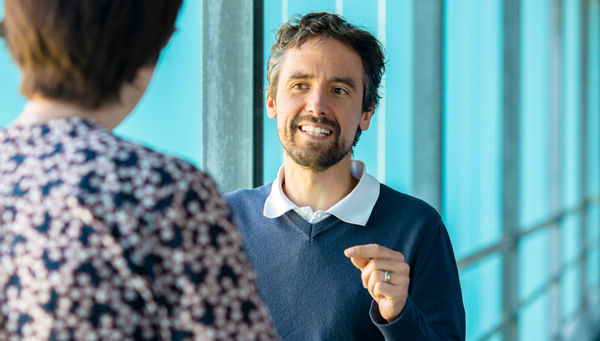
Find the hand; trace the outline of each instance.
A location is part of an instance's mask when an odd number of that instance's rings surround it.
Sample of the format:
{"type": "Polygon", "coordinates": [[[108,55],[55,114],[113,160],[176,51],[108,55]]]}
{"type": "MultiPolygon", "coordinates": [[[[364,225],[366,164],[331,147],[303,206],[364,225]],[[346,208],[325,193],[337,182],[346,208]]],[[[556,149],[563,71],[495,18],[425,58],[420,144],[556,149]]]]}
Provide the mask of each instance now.
{"type": "Polygon", "coordinates": [[[381,316],[390,323],[399,318],[405,306],[408,295],[408,289],[410,281],[409,275],[410,267],[404,260],[404,256],[400,253],[376,244],[370,244],[366,245],[360,245],[349,248],[344,251],[345,255],[350,258],[352,262],[361,272],[361,276],[363,284],[378,305],[381,316]],[[389,282],[385,283],[386,270],[389,274],[389,282]]]}

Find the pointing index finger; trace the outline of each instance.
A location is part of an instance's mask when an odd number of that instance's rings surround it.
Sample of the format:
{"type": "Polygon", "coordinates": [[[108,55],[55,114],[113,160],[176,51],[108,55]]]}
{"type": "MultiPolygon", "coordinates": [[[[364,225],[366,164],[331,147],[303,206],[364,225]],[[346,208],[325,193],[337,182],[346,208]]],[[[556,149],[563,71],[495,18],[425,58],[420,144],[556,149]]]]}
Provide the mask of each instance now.
{"type": "Polygon", "coordinates": [[[354,246],[345,250],[344,252],[347,257],[352,257],[354,258],[359,257],[364,258],[379,259],[398,260],[404,262],[404,256],[399,252],[389,249],[377,244],[368,244],[366,245],[360,245],[354,246]]]}

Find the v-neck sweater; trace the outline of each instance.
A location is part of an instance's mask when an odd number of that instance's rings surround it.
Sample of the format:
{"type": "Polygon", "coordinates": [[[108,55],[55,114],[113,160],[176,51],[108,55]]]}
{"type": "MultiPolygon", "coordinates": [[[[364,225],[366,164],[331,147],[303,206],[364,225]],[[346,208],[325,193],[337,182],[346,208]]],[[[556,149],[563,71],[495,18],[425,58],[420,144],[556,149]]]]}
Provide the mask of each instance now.
{"type": "Polygon", "coordinates": [[[277,329],[284,340],[465,340],[465,315],[456,262],[449,237],[438,213],[423,201],[396,191],[382,184],[379,197],[366,225],[360,226],[346,223],[333,216],[312,225],[292,210],[276,218],[268,218],[263,215],[264,202],[270,193],[272,183],[252,190],[240,190],[226,195],[236,222],[240,229],[246,251],[257,275],[259,291],[271,312],[277,329]],[[375,243],[402,253],[410,269],[409,296],[401,317],[392,323],[387,323],[379,314],[377,305],[362,284],[359,271],[343,253],[347,247],[375,243]]]}

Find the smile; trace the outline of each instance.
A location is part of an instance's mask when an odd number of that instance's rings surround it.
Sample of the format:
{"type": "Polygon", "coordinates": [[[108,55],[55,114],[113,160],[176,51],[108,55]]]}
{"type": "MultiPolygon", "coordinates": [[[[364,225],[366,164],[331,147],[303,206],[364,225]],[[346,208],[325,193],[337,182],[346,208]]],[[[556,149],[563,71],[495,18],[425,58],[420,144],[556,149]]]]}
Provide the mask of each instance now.
{"type": "Polygon", "coordinates": [[[323,128],[311,126],[301,126],[300,129],[310,135],[318,137],[328,136],[332,133],[331,130],[330,130],[323,128]]]}

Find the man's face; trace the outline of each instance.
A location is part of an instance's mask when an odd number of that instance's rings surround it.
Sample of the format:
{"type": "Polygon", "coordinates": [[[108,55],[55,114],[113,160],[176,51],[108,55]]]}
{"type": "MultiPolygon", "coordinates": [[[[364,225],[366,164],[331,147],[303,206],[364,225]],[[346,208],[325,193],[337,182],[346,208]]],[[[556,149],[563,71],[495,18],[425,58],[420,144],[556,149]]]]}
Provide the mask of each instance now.
{"type": "Polygon", "coordinates": [[[276,98],[267,97],[268,117],[277,119],[279,138],[286,152],[297,164],[317,172],[328,169],[350,155],[357,129],[367,130],[374,111],[362,112],[363,88],[363,76],[364,72],[360,56],[351,48],[336,39],[321,40],[314,38],[300,47],[288,50],[284,56],[277,86],[276,98]]]}

